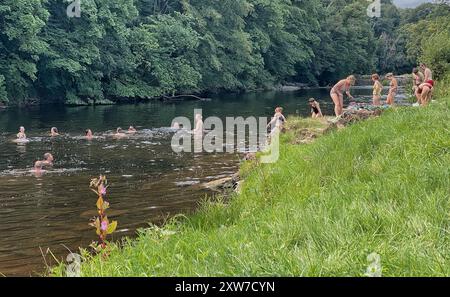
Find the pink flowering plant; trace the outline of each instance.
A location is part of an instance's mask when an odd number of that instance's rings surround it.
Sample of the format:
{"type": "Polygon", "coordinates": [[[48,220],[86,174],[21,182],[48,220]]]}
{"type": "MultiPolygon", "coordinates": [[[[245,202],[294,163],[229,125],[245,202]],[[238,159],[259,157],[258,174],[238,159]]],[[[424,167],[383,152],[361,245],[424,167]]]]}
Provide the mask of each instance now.
{"type": "Polygon", "coordinates": [[[90,185],[91,190],[96,193],[98,197],[96,205],[97,206],[98,216],[93,219],[90,225],[96,229],[96,233],[99,237],[99,242],[93,242],[92,247],[98,252],[105,249],[107,244],[106,237],[116,231],[117,225],[117,221],[112,221],[110,222],[106,214],[106,211],[110,206],[109,202],[106,199],[108,186],[108,182],[105,176],[101,175],[99,178],[95,178],[91,180],[90,185]]]}

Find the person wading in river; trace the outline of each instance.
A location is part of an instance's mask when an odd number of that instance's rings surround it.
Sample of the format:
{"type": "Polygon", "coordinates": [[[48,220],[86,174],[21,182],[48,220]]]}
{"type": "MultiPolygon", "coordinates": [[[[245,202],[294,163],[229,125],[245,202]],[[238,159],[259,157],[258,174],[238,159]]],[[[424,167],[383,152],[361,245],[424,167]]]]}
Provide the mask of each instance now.
{"type": "Polygon", "coordinates": [[[372,77],[372,81],[374,82],[373,89],[373,105],[375,106],[379,106],[381,103],[381,94],[383,87],[383,86],[379,80],[380,78],[378,74],[373,74],[372,77]]]}
{"type": "Polygon", "coordinates": [[[386,104],[391,105],[391,107],[394,103],[396,94],[397,94],[398,88],[398,84],[397,80],[394,76],[393,73],[388,73],[386,76],[387,79],[390,80],[390,87],[386,102],[386,104]]]}
{"type": "Polygon", "coordinates": [[[343,93],[345,92],[350,99],[353,99],[353,97],[350,93],[350,87],[354,85],[356,81],[356,80],[355,76],[351,75],[345,79],[341,80],[333,86],[333,87],[330,92],[330,96],[332,99],[335,105],[335,113],[337,117],[340,116],[343,112],[343,93]]]}
{"type": "Polygon", "coordinates": [[[28,139],[27,138],[26,134],[25,133],[25,129],[22,125],[19,129],[19,131],[17,135],[17,139],[24,140],[28,139]]]}

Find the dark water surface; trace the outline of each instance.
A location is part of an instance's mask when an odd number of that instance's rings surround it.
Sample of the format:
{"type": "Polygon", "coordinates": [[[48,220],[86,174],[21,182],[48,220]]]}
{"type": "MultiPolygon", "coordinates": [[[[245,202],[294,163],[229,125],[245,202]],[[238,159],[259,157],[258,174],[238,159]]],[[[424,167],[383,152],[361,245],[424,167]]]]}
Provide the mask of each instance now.
{"type": "MultiPolygon", "coordinates": [[[[309,115],[309,109],[306,103],[309,97],[319,98],[324,113],[332,115],[333,107],[325,89],[316,89],[291,92],[270,92],[234,95],[221,95],[208,102],[190,101],[171,103],[158,102],[129,105],[82,107],[41,106],[27,109],[10,109],[0,110],[0,275],[34,275],[45,272],[46,263],[53,264],[48,249],[59,258],[65,258],[69,250],[76,251],[79,246],[85,247],[96,238],[94,230],[87,225],[95,213],[96,196],[88,188],[90,179],[101,173],[106,174],[110,183],[109,198],[111,203],[110,216],[120,223],[114,238],[134,235],[137,228],[146,226],[150,222],[157,222],[171,214],[184,213],[194,210],[202,199],[209,193],[199,184],[230,175],[238,170],[240,154],[218,153],[174,153],[170,146],[172,132],[164,127],[170,126],[172,119],[178,116],[185,116],[193,120],[194,108],[202,108],[204,118],[215,115],[220,118],[242,116],[271,116],[275,106],[283,106],[287,115],[309,115]],[[35,161],[42,158],[44,152],[52,152],[55,158],[54,168],[39,177],[30,171],[35,161]],[[116,141],[108,135],[118,127],[126,128],[132,124],[140,131],[136,135],[116,141]],[[25,145],[18,145],[12,142],[20,126],[25,126],[27,136],[31,141],[25,145]],[[87,127],[102,138],[89,141],[81,139],[87,127]],[[52,125],[58,128],[62,136],[53,139],[47,136],[52,125]],[[46,256],[44,261],[41,250],[46,256]]],[[[358,90],[354,93],[369,94],[371,90],[358,90]]]]}

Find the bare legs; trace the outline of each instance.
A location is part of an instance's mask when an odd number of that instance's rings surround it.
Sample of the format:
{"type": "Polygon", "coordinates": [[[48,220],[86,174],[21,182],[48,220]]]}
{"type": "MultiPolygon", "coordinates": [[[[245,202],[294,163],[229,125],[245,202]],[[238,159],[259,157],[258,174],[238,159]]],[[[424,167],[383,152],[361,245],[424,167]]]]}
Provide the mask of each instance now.
{"type": "Polygon", "coordinates": [[[420,103],[422,106],[426,106],[431,100],[432,93],[432,89],[427,86],[424,86],[422,89],[422,91],[420,99],[420,103]]]}
{"type": "Polygon", "coordinates": [[[381,105],[381,96],[377,95],[373,95],[373,104],[374,106],[378,106],[381,105]]]}
{"type": "Polygon", "coordinates": [[[343,95],[332,92],[330,95],[335,105],[335,112],[336,116],[340,116],[343,112],[343,95]]]}
{"type": "Polygon", "coordinates": [[[391,105],[395,104],[394,103],[394,99],[395,99],[396,92],[394,92],[390,91],[387,97],[386,104],[391,105]]]}

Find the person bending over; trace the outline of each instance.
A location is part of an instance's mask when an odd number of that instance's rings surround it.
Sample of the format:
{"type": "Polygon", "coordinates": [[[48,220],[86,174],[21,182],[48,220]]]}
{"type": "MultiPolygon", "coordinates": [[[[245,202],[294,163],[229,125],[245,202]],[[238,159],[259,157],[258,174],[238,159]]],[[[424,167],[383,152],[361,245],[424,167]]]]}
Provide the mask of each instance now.
{"type": "Polygon", "coordinates": [[[330,96],[332,99],[335,106],[335,113],[337,117],[343,114],[343,94],[346,93],[349,98],[353,100],[353,96],[350,93],[350,88],[355,84],[356,80],[355,76],[351,75],[344,79],[340,80],[339,82],[334,85],[330,92],[330,96]]]}

